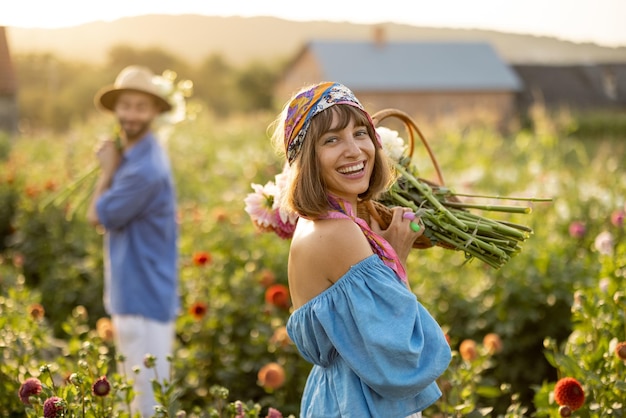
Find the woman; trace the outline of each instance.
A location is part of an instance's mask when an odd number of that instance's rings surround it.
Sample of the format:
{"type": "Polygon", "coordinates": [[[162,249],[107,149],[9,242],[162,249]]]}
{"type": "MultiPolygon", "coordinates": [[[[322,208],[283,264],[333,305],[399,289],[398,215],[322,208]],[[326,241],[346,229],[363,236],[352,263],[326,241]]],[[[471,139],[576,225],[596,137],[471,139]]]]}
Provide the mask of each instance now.
{"type": "Polygon", "coordinates": [[[290,291],[295,310],[289,319],[287,327],[290,336],[305,359],[314,364],[303,394],[300,418],[347,417],[378,417],[393,418],[416,417],[442,394],[435,382],[450,363],[450,349],[440,327],[411,292],[406,276],[405,263],[414,240],[422,234],[424,227],[408,208],[394,208],[391,224],[384,232],[374,223],[371,227],[355,215],[358,201],[372,198],[387,186],[391,178],[372,120],[350,90],[338,83],[321,83],[303,90],[288,103],[278,123],[273,139],[282,141],[292,176],[285,197],[285,204],[300,215],[290,248],[288,271],[290,291]]]}

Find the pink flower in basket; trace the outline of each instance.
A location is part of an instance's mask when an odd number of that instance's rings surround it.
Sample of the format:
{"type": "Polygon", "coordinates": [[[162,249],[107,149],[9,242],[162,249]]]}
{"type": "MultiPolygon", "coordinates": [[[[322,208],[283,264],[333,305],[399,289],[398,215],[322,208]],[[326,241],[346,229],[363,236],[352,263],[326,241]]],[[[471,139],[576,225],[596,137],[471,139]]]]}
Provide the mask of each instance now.
{"type": "Polygon", "coordinates": [[[289,174],[289,166],[285,165],[282,172],[276,175],[273,181],[269,181],[265,185],[255,184],[251,185],[254,191],[253,193],[249,193],[244,200],[246,210],[255,225],[263,232],[273,232],[283,239],[291,239],[299,216],[282,205],[282,198],[289,174]]]}

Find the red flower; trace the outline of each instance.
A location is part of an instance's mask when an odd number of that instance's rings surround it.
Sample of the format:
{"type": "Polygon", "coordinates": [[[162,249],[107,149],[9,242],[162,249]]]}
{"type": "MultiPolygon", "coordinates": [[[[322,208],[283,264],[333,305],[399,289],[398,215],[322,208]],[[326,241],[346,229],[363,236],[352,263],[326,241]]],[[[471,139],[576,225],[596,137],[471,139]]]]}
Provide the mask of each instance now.
{"type": "Polygon", "coordinates": [[[35,303],[33,304],[32,304],[28,307],[28,311],[31,317],[32,318],[37,321],[41,320],[44,316],[45,314],[45,310],[44,308],[41,304],[35,303]]]}
{"type": "Polygon", "coordinates": [[[575,378],[567,377],[559,380],[556,384],[554,390],[555,401],[561,406],[565,405],[569,407],[574,411],[580,408],[584,404],[585,398],[584,390],[579,382],[575,378]]]}
{"type": "Polygon", "coordinates": [[[18,392],[21,401],[26,405],[31,405],[29,400],[30,396],[35,396],[41,393],[42,389],[41,382],[36,378],[31,377],[27,379],[22,383],[18,392]]]}
{"type": "Polygon", "coordinates": [[[477,345],[475,341],[470,339],[467,339],[462,341],[459,348],[459,352],[462,358],[466,361],[470,362],[478,357],[477,345]]]}
{"type": "Polygon", "coordinates": [[[66,404],[64,400],[58,397],[54,396],[54,397],[49,398],[44,402],[43,411],[44,418],[53,418],[62,417],[65,410],[66,404]]]}
{"type": "Polygon", "coordinates": [[[111,387],[111,386],[106,377],[107,376],[102,376],[94,382],[92,386],[92,392],[95,396],[99,396],[101,397],[106,396],[110,393],[111,387]]]}
{"type": "Polygon", "coordinates": [[[483,340],[483,345],[491,355],[498,353],[502,351],[503,345],[501,339],[498,334],[494,333],[486,334],[483,340]]]}
{"type": "Polygon", "coordinates": [[[195,303],[191,305],[189,309],[189,313],[193,316],[195,320],[201,320],[206,314],[208,310],[208,307],[206,303],[202,302],[195,302],[195,303]]]}
{"type": "Polygon", "coordinates": [[[281,284],[274,284],[267,289],[265,293],[265,301],[268,303],[280,308],[287,309],[290,305],[289,295],[289,291],[287,287],[281,284]]]}
{"type": "Polygon", "coordinates": [[[267,389],[278,389],[284,384],[285,380],[285,372],[282,366],[277,363],[272,362],[267,364],[260,369],[258,373],[258,379],[259,385],[267,389]]]}
{"type": "Polygon", "coordinates": [[[207,264],[211,263],[212,259],[211,254],[207,252],[201,251],[199,252],[194,253],[193,258],[193,263],[197,266],[203,266],[207,264]]]}

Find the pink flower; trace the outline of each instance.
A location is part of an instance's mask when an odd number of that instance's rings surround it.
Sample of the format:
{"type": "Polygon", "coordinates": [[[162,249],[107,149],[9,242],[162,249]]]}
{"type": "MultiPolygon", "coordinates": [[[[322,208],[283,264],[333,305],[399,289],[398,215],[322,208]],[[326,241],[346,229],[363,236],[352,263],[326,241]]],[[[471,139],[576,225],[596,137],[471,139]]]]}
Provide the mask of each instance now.
{"type": "Polygon", "coordinates": [[[569,233],[571,237],[578,239],[583,238],[586,233],[586,226],[583,222],[579,221],[573,221],[569,226],[569,233]]]}
{"type": "Polygon", "coordinates": [[[268,411],[268,416],[267,414],[266,418],[283,418],[283,416],[281,412],[275,409],[270,407],[268,411]]]}
{"type": "Polygon", "coordinates": [[[290,173],[287,163],[282,172],[276,175],[274,181],[269,181],[265,185],[251,184],[254,192],[249,194],[244,200],[245,204],[245,209],[256,226],[263,232],[273,232],[283,239],[291,239],[298,219],[298,215],[282,206],[284,192],[288,186],[290,173]]]}
{"type": "Polygon", "coordinates": [[[238,400],[235,402],[236,414],[235,418],[244,418],[244,412],[243,403],[239,400],[238,400]]]}
{"type": "Polygon", "coordinates": [[[614,226],[619,228],[623,226],[626,215],[626,212],[623,210],[615,210],[611,215],[611,222],[614,226]]]}
{"type": "Polygon", "coordinates": [[[273,230],[275,223],[274,205],[275,199],[278,194],[278,190],[276,186],[273,182],[269,182],[264,185],[256,184],[252,184],[252,188],[254,189],[254,193],[250,193],[244,200],[245,206],[245,210],[250,216],[255,225],[256,225],[263,231],[273,230]]]}
{"type": "Polygon", "coordinates": [[[604,231],[599,234],[596,238],[594,242],[595,249],[602,255],[612,255],[613,251],[614,243],[613,236],[609,231],[604,231]]]}
{"type": "Polygon", "coordinates": [[[65,410],[66,404],[64,400],[58,397],[54,396],[55,397],[48,398],[44,403],[43,408],[43,412],[44,418],[53,418],[62,417],[65,410]]]}
{"type": "Polygon", "coordinates": [[[284,239],[290,239],[293,235],[296,226],[297,220],[296,216],[294,220],[291,215],[279,209],[279,210],[275,212],[275,221],[274,232],[280,237],[284,239]]]}
{"type": "Polygon", "coordinates": [[[26,405],[30,405],[30,399],[29,401],[30,396],[35,396],[41,393],[42,389],[41,382],[36,378],[31,377],[25,380],[20,387],[18,392],[21,402],[26,405]]]}

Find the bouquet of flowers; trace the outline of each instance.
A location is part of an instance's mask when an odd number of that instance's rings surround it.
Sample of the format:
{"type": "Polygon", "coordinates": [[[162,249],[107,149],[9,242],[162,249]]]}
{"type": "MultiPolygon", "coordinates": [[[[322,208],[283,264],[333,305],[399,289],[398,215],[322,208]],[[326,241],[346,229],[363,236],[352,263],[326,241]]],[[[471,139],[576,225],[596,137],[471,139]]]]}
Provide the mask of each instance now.
{"type": "MultiPolygon", "coordinates": [[[[359,202],[358,215],[369,223],[373,217],[384,230],[391,220],[391,208],[397,206],[410,207],[421,218],[427,228],[423,234],[412,247],[421,249],[436,246],[464,252],[467,261],[476,258],[497,269],[506,263],[521,250],[521,243],[530,237],[532,229],[523,225],[489,218],[471,210],[529,214],[533,210],[528,206],[517,206],[469,203],[460,199],[464,197],[513,200],[530,202],[547,201],[552,199],[473,195],[457,193],[444,186],[443,176],[436,160],[427,142],[412,119],[405,113],[392,108],[375,113],[372,118],[376,124],[389,117],[397,117],[405,123],[410,139],[408,145],[397,132],[382,126],[376,128],[381,138],[383,150],[398,174],[392,186],[374,201],[359,202]],[[428,152],[438,177],[438,182],[426,180],[419,177],[417,168],[411,161],[415,135],[419,136],[428,152]]],[[[286,165],[283,172],[277,175],[275,180],[262,185],[252,184],[254,191],[245,198],[246,210],[254,223],[263,231],[275,233],[285,240],[291,238],[298,217],[280,206],[282,191],[289,169],[286,165]]]]}
{"type": "MultiPolygon", "coordinates": [[[[174,71],[166,70],[160,75],[154,75],[153,82],[172,106],[171,110],[159,116],[155,123],[159,139],[164,142],[168,139],[174,125],[190,118],[194,115],[187,106],[186,99],[193,94],[193,81],[185,79],[176,81],[178,76],[174,71]]],[[[51,206],[65,207],[67,220],[71,220],[74,216],[89,200],[98,177],[99,169],[99,164],[95,161],[73,181],[40,203],[39,208],[42,211],[51,206]]],[[[113,137],[119,150],[122,150],[119,126],[114,126],[113,137]]]]}

